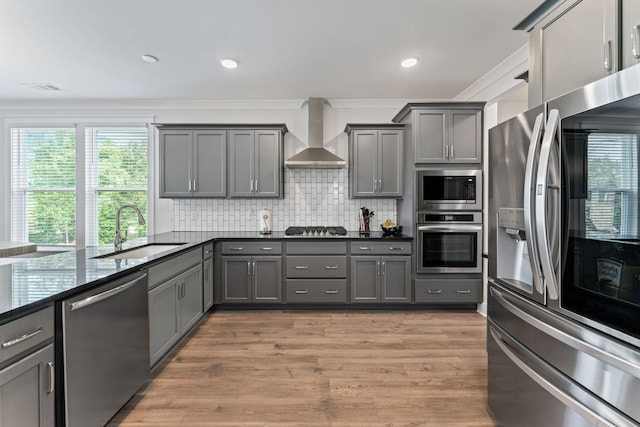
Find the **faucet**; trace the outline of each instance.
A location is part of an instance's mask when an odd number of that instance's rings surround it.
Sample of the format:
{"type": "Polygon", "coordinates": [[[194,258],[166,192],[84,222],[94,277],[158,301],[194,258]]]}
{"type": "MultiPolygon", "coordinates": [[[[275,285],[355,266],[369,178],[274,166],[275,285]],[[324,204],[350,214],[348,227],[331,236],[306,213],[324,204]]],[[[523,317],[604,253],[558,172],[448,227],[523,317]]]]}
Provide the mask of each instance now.
{"type": "Polygon", "coordinates": [[[127,239],[127,235],[128,231],[126,229],[124,237],[122,237],[120,229],[120,219],[121,211],[126,208],[130,208],[135,210],[138,217],[138,221],[140,225],[144,225],[145,221],[139,208],[135,205],[127,204],[122,206],[118,208],[116,215],[116,226],[114,244],[116,251],[122,251],[122,245],[127,239]]]}

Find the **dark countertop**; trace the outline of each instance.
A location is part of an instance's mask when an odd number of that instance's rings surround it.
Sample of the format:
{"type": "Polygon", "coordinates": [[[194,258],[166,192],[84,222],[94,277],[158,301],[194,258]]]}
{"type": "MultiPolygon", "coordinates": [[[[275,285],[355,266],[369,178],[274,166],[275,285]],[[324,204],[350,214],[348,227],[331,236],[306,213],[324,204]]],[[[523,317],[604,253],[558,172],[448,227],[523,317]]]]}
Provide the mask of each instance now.
{"type": "Polygon", "coordinates": [[[382,232],[372,232],[368,235],[361,235],[357,232],[348,232],[347,236],[331,237],[297,237],[285,236],[284,231],[275,231],[269,235],[262,235],[257,232],[170,232],[131,240],[122,245],[124,250],[154,243],[186,243],[181,246],[156,255],[143,258],[115,260],[111,259],[94,259],[94,257],[114,252],[112,245],[89,247],[39,258],[26,258],[14,263],[0,266],[0,324],[63,299],[132,272],[138,271],[175,254],[211,241],[240,240],[278,240],[282,241],[341,240],[383,240],[412,241],[410,236],[384,236],[382,232]]]}

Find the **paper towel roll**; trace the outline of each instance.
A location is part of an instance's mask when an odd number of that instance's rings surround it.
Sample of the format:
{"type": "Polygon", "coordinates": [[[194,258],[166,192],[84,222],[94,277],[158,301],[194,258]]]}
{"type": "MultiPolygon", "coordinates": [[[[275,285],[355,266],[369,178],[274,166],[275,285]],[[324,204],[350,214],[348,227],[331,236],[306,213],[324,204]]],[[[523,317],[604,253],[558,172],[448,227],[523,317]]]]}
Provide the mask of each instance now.
{"type": "Polygon", "coordinates": [[[269,210],[260,210],[258,213],[258,228],[261,234],[270,234],[272,230],[272,219],[271,214],[269,210]]]}

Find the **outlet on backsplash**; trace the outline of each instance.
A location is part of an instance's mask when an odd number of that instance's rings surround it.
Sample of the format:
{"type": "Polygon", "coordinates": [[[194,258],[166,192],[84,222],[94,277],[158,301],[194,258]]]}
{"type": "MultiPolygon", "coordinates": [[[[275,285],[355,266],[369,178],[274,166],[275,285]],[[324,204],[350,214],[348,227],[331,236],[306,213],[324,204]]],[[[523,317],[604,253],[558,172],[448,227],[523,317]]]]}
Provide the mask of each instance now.
{"type": "MultiPolygon", "coordinates": [[[[357,213],[361,206],[366,206],[376,213],[376,219],[384,220],[388,219],[397,222],[396,199],[348,199],[348,187],[347,169],[290,169],[285,171],[284,199],[199,199],[196,203],[189,199],[173,199],[173,208],[172,225],[174,231],[256,231],[256,215],[259,210],[270,210],[273,219],[272,226],[273,231],[282,231],[292,225],[323,225],[342,226],[351,231],[359,231],[359,219],[357,213]]],[[[374,218],[371,224],[373,230],[378,230],[379,226],[374,218]]]]}

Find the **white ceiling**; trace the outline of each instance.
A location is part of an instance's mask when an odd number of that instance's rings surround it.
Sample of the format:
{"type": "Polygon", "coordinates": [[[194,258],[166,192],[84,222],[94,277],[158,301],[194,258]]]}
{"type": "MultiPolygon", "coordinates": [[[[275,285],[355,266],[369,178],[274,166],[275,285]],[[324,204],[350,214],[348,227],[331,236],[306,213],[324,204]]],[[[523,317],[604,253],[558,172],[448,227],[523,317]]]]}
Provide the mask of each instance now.
{"type": "Polygon", "coordinates": [[[527,42],[527,33],[511,29],[539,4],[539,0],[124,0],[0,0],[0,99],[301,99],[313,96],[342,99],[452,99],[462,91],[527,42]],[[241,64],[235,71],[222,68],[218,60],[223,57],[234,57],[241,64]],[[420,63],[412,69],[402,69],[398,62],[408,56],[419,56],[420,63]],[[62,89],[56,92],[35,90],[24,84],[52,84],[62,89]],[[153,54],[161,60],[155,65],[140,60],[141,54],[153,54]]]}

